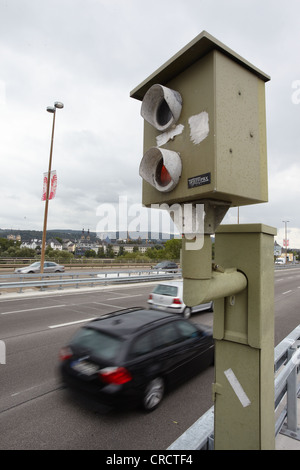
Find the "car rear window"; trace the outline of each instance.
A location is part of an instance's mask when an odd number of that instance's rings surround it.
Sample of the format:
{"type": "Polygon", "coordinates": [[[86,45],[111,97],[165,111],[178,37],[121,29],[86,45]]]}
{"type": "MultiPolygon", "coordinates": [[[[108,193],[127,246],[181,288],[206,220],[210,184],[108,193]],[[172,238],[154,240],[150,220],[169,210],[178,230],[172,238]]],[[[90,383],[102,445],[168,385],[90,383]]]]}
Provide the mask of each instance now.
{"type": "Polygon", "coordinates": [[[70,346],[77,347],[86,351],[93,355],[97,356],[99,359],[108,360],[114,359],[120,350],[122,341],[118,338],[110,335],[101,331],[90,328],[82,328],[74,337],[71,342],[70,346]]]}
{"type": "Polygon", "coordinates": [[[158,284],[153,291],[153,293],[162,295],[171,296],[177,296],[177,293],[178,289],[176,286],[166,285],[158,284]]]}

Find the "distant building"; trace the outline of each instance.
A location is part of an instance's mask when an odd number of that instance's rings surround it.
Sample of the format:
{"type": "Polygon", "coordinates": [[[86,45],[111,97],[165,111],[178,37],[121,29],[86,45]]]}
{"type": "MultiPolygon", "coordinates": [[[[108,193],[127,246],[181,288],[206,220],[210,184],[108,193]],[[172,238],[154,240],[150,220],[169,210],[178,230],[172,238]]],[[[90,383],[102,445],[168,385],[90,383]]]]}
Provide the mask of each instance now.
{"type": "Polygon", "coordinates": [[[9,234],[8,236],[7,234],[7,239],[10,240],[17,241],[21,241],[21,235],[17,235],[9,234]]]}
{"type": "MultiPolygon", "coordinates": [[[[36,239],[32,239],[29,241],[24,242],[21,244],[21,248],[28,248],[36,250],[41,250],[42,244],[42,240],[36,239]]],[[[62,250],[62,244],[55,239],[51,239],[46,242],[46,247],[49,246],[53,249],[56,250],[62,250]]]]}
{"type": "Polygon", "coordinates": [[[141,253],[145,253],[149,246],[148,244],[132,244],[134,243],[129,244],[126,243],[122,244],[116,243],[111,245],[113,251],[115,255],[118,255],[120,251],[120,248],[122,248],[124,253],[132,253],[135,251],[137,251],[141,253]]]}
{"type": "Polygon", "coordinates": [[[64,240],[63,246],[63,250],[68,251],[70,253],[74,253],[76,248],[76,243],[74,241],[70,240],[64,240]]]}
{"type": "Polygon", "coordinates": [[[30,239],[32,240],[24,242],[21,244],[21,248],[25,248],[36,249],[41,249],[42,244],[42,240],[34,239],[30,239]]]}
{"type": "Polygon", "coordinates": [[[86,236],[83,228],[80,240],[76,245],[75,251],[75,255],[82,256],[84,256],[85,252],[89,250],[93,250],[97,253],[98,253],[99,245],[96,241],[91,241],[90,233],[89,228],[86,236]]]}
{"type": "Polygon", "coordinates": [[[279,257],[277,256],[281,256],[282,252],[282,248],[275,240],[274,245],[274,256],[279,257]]]}
{"type": "Polygon", "coordinates": [[[48,240],[47,242],[47,246],[50,246],[53,250],[57,250],[61,251],[63,247],[62,248],[62,244],[57,240],[52,238],[53,239],[48,240]]]}

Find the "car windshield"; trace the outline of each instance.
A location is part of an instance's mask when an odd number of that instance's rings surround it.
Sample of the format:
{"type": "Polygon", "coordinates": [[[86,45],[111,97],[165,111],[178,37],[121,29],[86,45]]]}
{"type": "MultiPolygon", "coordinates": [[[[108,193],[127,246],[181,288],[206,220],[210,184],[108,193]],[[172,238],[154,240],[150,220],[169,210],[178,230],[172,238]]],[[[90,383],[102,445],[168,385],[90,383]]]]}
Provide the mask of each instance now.
{"type": "Polygon", "coordinates": [[[176,286],[159,284],[160,285],[157,285],[153,291],[153,293],[162,295],[171,296],[177,296],[177,293],[178,289],[176,286]]]}
{"type": "Polygon", "coordinates": [[[74,337],[70,344],[71,348],[74,346],[89,352],[89,353],[98,357],[99,359],[108,360],[115,358],[121,346],[121,340],[115,337],[101,331],[90,328],[82,328],[74,337]]]}
{"type": "Polygon", "coordinates": [[[36,267],[40,266],[40,262],[36,262],[32,264],[31,263],[30,267],[36,267]]]}

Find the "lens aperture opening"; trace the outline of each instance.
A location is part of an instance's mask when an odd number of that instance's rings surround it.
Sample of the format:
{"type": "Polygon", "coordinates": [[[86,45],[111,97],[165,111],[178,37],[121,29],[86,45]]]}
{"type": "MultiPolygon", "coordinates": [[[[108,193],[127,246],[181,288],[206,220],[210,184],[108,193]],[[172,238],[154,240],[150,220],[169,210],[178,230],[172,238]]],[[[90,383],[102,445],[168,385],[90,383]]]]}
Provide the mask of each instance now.
{"type": "Polygon", "coordinates": [[[159,185],[163,187],[167,186],[172,180],[172,179],[168,171],[164,165],[163,163],[163,159],[161,159],[157,166],[156,171],[156,180],[159,185]]]}
{"type": "Polygon", "coordinates": [[[171,110],[165,99],[164,99],[159,103],[156,114],[156,119],[159,126],[164,126],[168,124],[171,120],[173,117],[171,110]]]}

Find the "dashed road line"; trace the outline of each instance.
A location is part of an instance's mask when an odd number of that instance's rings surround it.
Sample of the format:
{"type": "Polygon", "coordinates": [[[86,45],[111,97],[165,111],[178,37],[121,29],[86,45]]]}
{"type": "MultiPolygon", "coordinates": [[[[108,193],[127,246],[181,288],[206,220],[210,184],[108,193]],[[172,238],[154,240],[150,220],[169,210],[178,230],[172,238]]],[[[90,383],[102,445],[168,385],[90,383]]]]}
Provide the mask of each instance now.
{"type": "Polygon", "coordinates": [[[104,306],[115,308],[121,309],[122,307],[119,305],[115,305],[99,302],[91,302],[94,304],[104,306]]]}
{"type": "Polygon", "coordinates": [[[66,305],[64,304],[60,305],[57,305],[49,306],[34,308],[18,310],[5,312],[1,312],[1,315],[7,315],[15,313],[21,313],[34,311],[39,310],[51,309],[56,308],[66,307],[66,305]]]}
{"type": "Polygon", "coordinates": [[[128,293],[128,295],[110,298],[106,299],[108,301],[115,300],[124,299],[124,298],[126,299],[136,297],[141,297],[142,295],[143,294],[129,295],[128,293]]]}
{"type": "Polygon", "coordinates": [[[51,329],[58,328],[68,326],[69,326],[81,323],[88,322],[93,320],[98,317],[93,317],[91,318],[85,319],[69,322],[55,325],[51,325],[47,327],[51,329]]]}

